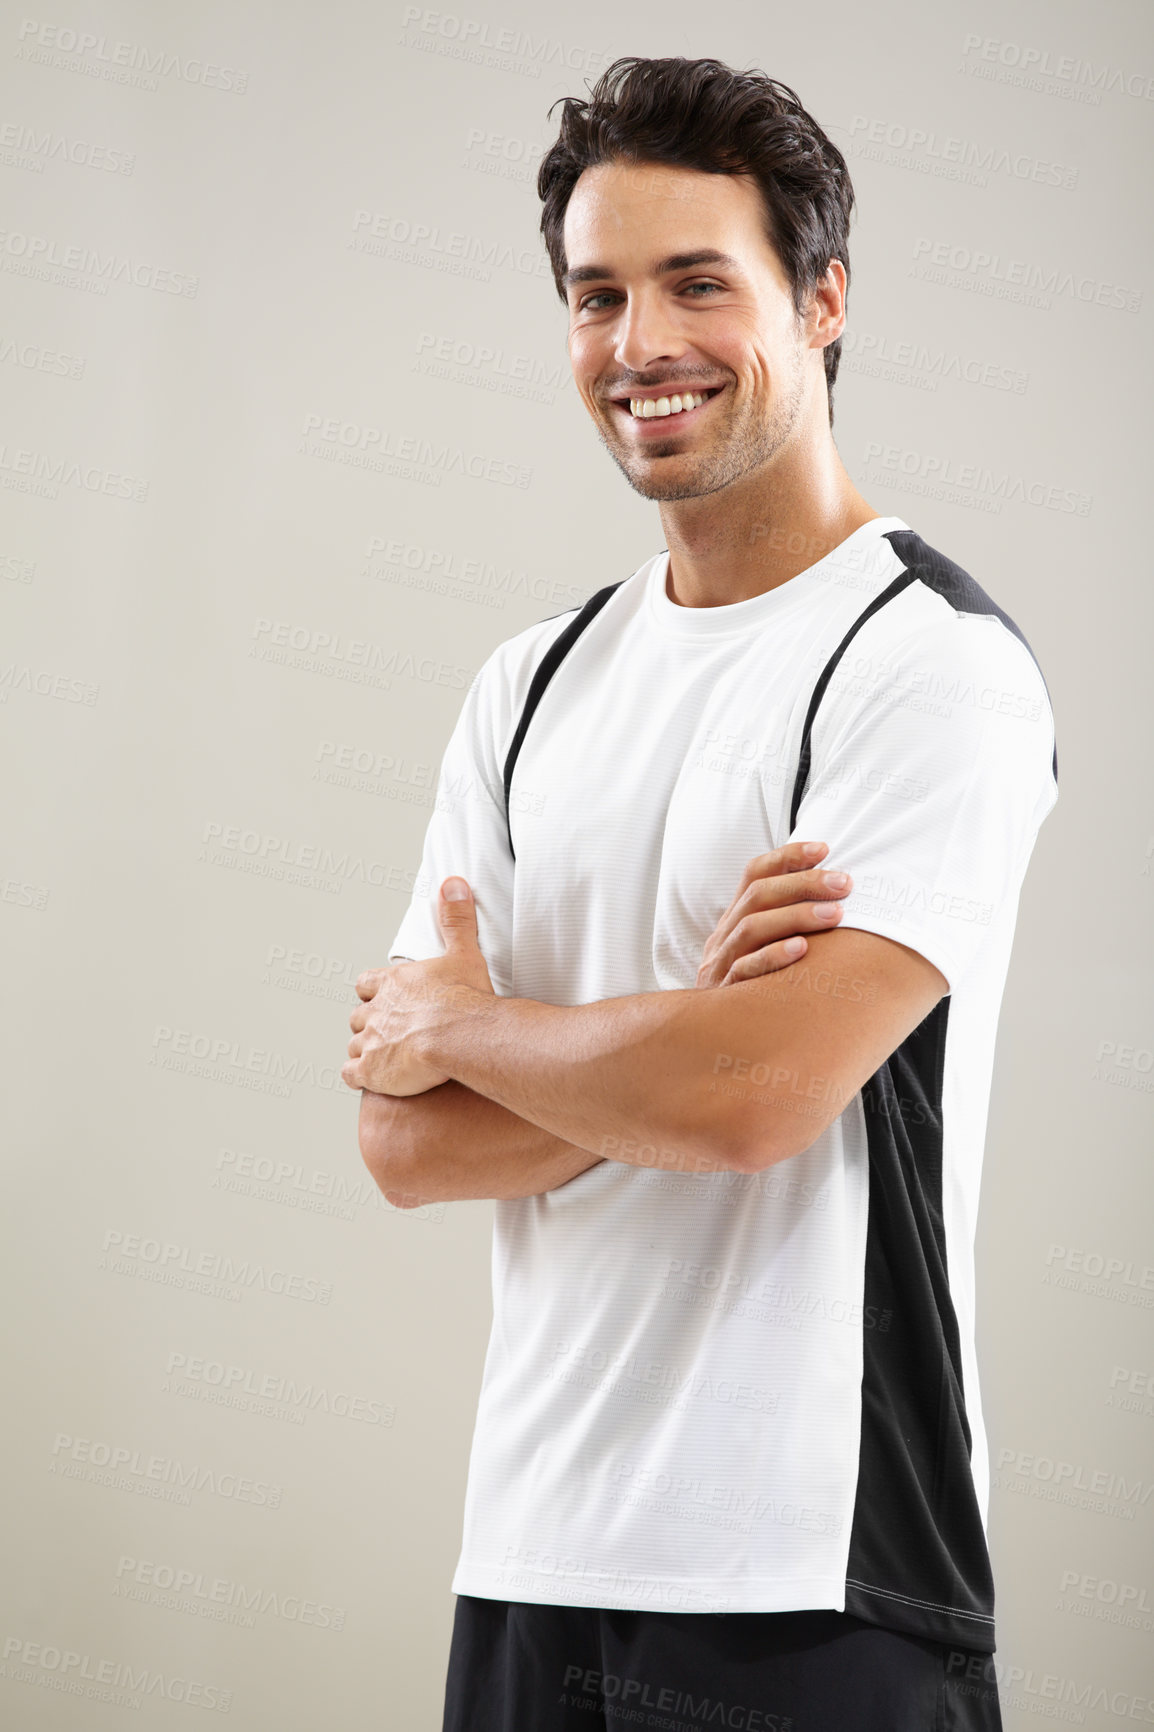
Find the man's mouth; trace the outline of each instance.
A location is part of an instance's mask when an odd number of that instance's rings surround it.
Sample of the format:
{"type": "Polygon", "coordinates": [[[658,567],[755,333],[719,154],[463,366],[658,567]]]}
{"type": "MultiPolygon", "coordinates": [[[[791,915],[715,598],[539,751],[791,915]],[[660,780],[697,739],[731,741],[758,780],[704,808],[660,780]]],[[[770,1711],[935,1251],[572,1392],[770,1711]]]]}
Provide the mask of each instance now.
{"type": "Polygon", "coordinates": [[[675,419],[680,423],[696,420],[707,403],[725,387],[715,386],[699,390],[688,390],[677,392],[650,393],[632,397],[624,396],[612,399],[614,407],[632,421],[647,424],[659,421],[665,426],[675,419]]]}

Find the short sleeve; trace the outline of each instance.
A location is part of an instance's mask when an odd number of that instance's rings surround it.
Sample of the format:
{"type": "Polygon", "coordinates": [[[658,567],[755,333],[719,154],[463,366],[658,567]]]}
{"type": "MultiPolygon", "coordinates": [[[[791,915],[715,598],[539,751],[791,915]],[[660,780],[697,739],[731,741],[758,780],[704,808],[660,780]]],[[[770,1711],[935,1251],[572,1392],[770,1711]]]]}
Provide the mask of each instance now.
{"type": "Polygon", "coordinates": [[[388,953],[389,962],[405,959],[424,960],[442,955],[445,949],[437,916],[437,897],[442,879],[454,873],[467,879],[476,901],[479,943],[497,995],[512,996],[512,921],[514,864],[506,829],[499,749],[503,714],[507,706],[502,697],[502,659],[499,647],[481,667],[467,693],[441,761],[434,807],[424,838],[421,862],[408,907],[388,953]]]}
{"type": "Polygon", "coordinates": [[[1031,652],[996,616],[956,614],[921,627],[890,646],[880,637],[884,610],[851,641],[819,704],[812,731],[810,773],[790,838],[825,841],[830,848],[822,867],[849,871],[854,886],[844,899],[841,926],[876,932],[920,952],[941,971],[952,992],[989,940],[992,929],[1014,919],[1020,889],[1040,824],[1056,800],[1053,717],[1044,680],[1031,652]]]}

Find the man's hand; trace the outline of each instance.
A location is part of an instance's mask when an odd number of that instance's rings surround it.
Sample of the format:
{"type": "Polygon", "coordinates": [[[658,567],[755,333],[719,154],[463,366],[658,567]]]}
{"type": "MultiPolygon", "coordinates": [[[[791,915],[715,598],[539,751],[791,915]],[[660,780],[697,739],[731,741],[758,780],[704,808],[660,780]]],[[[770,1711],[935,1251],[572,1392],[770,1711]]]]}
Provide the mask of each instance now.
{"type": "Polygon", "coordinates": [[[752,979],[779,970],[796,961],[808,948],[804,933],[832,930],[841,918],[841,898],[853,885],[847,874],[824,871],[813,864],[828,852],[828,845],[820,842],[790,842],[771,852],[754,858],[746,868],[736,895],[706,943],[695,987],[714,987],[752,979]]]}
{"type": "Polygon", "coordinates": [[[388,969],[368,970],[357,978],[356,989],[363,1002],[348,1018],[354,1034],[348,1045],[349,1061],[342,1067],[341,1078],[351,1089],[398,1096],[420,1094],[451,1079],[419,1057],[420,1036],[444,1017],[459,1015],[463,1006],[494,996],[488,968],[479,947],[475,904],[465,880],[447,878],[441,885],[437,911],[447,951],[438,958],[398,963],[388,969]],[[461,900],[446,899],[445,890],[455,884],[463,885],[467,893],[461,900]]]}
{"type": "MultiPolygon", "coordinates": [[[[437,906],[447,952],[441,957],[364,971],[357,979],[356,990],[364,1002],[349,1018],[354,1035],[341,1076],[349,1088],[399,1096],[424,1092],[450,1079],[418,1059],[415,1049],[420,1033],[448,1011],[459,1013],[470,992],[493,995],[492,983],[478,941],[475,905],[471,892],[462,900],[446,900],[444,880],[437,906]]],[[[749,861],[735,897],[705,944],[695,987],[712,987],[756,978],[789,966],[808,948],[804,933],[833,929],[842,915],[840,900],[853,883],[847,875],[826,872],[815,865],[829,849],[823,842],[792,842],[749,861]]]]}

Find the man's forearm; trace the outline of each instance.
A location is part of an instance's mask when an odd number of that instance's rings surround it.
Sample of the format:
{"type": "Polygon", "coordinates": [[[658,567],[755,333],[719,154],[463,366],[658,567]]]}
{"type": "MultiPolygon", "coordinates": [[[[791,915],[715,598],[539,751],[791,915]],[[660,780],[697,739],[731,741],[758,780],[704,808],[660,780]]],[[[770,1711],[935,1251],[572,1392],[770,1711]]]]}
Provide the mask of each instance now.
{"type": "Polygon", "coordinates": [[[506,1199],[537,1195],[558,1187],[601,1162],[603,1158],[551,1134],[453,1079],[416,1096],[396,1097],[362,1091],[359,1128],[361,1155],[386,1198],[402,1208],[426,1202],[474,1199],[506,1199]]]}
{"type": "Polygon", "coordinates": [[[749,1011],[748,992],[761,990],[761,983],[746,982],[721,988],[655,992],[608,999],[574,1007],[560,1007],[530,999],[479,994],[468,988],[441,995],[436,1014],[414,1038],[423,1061],[543,1129],[598,1156],[671,1170],[702,1173],[744,1169],[749,1112],[718,1087],[749,1011]]]}
{"type": "Polygon", "coordinates": [[[853,929],[816,933],[808,942],[805,967],[721,986],[628,995],[570,1007],[481,993],[465,985],[410,1004],[409,1043],[416,1072],[451,1077],[552,1134],[598,1156],[667,1170],[756,1172],[809,1148],[949,989],[946,976],[921,953],[885,936],[853,929]]]}

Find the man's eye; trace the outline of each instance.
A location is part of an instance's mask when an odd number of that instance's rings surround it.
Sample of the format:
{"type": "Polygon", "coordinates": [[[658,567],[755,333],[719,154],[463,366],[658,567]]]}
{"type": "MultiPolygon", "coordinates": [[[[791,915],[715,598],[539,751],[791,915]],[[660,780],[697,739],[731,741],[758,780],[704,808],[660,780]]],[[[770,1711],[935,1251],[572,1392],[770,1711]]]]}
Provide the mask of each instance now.
{"type": "MultiPolygon", "coordinates": [[[[600,300],[613,297],[615,291],[599,291],[584,298],[579,304],[578,311],[591,310],[596,310],[594,303],[600,300]]],[[[721,284],[709,281],[701,281],[692,283],[686,286],[686,291],[700,289],[722,292],[723,288],[721,284]]]]}

